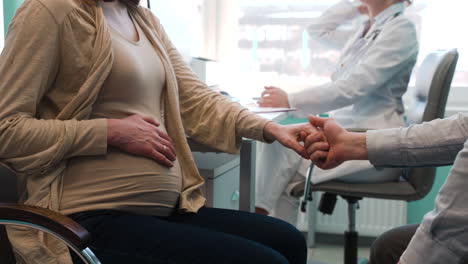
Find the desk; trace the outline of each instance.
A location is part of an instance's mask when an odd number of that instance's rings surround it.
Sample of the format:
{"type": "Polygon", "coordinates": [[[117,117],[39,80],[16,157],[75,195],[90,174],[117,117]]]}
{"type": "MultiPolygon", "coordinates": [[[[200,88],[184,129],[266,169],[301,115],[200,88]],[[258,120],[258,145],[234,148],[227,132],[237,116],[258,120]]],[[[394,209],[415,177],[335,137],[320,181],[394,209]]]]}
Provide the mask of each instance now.
{"type": "MultiPolygon", "coordinates": [[[[240,153],[239,198],[239,210],[254,212],[255,204],[255,186],[256,176],[255,172],[256,168],[256,145],[254,140],[243,138],[240,153]]],[[[219,153],[219,151],[217,150],[198,143],[189,138],[188,141],[192,152],[212,152],[219,153]]],[[[287,113],[281,112],[277,112],[273,113],[263,113],[258,115],[273,121],[278,122],[287,117],[287,113]]]]}

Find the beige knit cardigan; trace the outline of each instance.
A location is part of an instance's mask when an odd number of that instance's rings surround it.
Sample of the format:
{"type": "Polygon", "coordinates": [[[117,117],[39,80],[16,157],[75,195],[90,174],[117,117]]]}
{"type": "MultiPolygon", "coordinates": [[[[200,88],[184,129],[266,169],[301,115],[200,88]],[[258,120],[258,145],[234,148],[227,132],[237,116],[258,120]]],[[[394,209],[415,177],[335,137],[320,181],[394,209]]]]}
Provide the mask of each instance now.
{"type": "MultiPolygon", "coordinates": [[[[4,50],[0,58],[0,162],[18,175],[22,203],[39,206],[59,211],[63,177],[67,158],[85,155],[105,155],[107,150],[107,124],[105,119],[88,120],[94,103],[102,85],[111,70],[113,59],[110,35],[100,7],[93,1],[79,0],[26,0],[18,10],[9,28],[4,50]]],[[[149,11],[141,7],[129,7],[130,11],[160,56],[165,69],[167,84],[163,93],[164,115],[168,133],[175,142],[176,153],[181,165],[183,184],[179,207],[179,212],[196,212],[205,202],[199,188],[204,182],[196,167],[186,140],[187,135],[199,142],[226,152],[237,153],[242,136],[263,141],[263,129],[267,121],[256,116],[245,109],[206,87],[193,73],[171,43],[157,18],[149,11]]],[[[10,229],[8,233],[19,263],[72,263],[67,248],[54,239],[42,233],[21,228],[10,229]]]]}

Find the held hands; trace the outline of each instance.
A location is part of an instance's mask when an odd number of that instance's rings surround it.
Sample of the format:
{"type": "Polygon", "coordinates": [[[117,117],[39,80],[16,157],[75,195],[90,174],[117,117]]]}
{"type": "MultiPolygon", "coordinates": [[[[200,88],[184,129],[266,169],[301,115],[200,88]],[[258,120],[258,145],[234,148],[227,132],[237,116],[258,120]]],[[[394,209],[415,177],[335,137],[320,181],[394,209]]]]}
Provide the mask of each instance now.
{"type": "Polygon", "coordinates": [[[367,159],[366,134],[364,133],[355,133],[349,132],[340,126],[332,119],[319,118],[314,116],[309,116],[309,121],[312,126],[317,128],[318,133],[312,133],[307,136],[304,143],[308,156],[315,165],[322,169],[329,169],[334,168],[348,160],[362,160],[367,159]]]}
{"type": "Polygon", "coordinates": [[[266,140],[272,142],[276,140],[286,147],[290,148],[306,159],[309,159],[309,156],[306,151],[304,147],[300,142],[304,142],[305,138],[308,134],[314,134],[318,132],[316,128],[309,123],[298,124],[294,125],[288,125],[286,126],[280,125],[274,122],[270,122],[265,125],[264,131],[264,136],[266,140]]]}
{"type": "Polygon", "coordinates": [[[168,135],[162,130],[158,128],[160,124],[152,118],[150,117],[149,117],[136,114],[120,119],[107,119],[108,129],[108,134],[107,138],[109,146],[115,147],[127,152],[135,155],[148,157],[167,167],[174,167],[173,163],[176,159],[174,144],[168,135]]]}
{"type": "Polygon", "coordinates": [[[318,133],[307,135],[305,142],[305,147],[311,161],[317,166],[322,169],[331,169],[341,164],[345,160],[342,156],[340,138],[346,131],[330,119],[319,118],[314,116],[309,116],[309,120],[312,125],[318,128],[318,133]],[[329,143],[326,146],[325,143],[329,143]]]}
{"type": "Polygon", "coordinates": [[[260,107],[269,107],[288,108],[290,107],[288,99],[288,96],[286,92],[280,88],[271,86],[264,86],[265,89],[262,93],[260,100],[257,102],[260,107]]]}

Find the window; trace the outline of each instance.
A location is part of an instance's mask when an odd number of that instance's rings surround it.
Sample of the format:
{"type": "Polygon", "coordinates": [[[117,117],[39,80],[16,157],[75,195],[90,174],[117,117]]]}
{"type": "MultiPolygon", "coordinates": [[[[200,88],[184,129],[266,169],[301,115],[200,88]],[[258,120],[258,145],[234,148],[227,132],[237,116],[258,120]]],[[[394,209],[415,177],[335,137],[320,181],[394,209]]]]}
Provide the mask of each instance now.
{"type": "MultiPolygon", "coordinates": [[[[322,45],[309,38],[305,30],[311,18],[316,17],[339,0],[294,1],[272,0],[240,0],[237,34],[238,46],[236,51],[232,52],[233,56],[229,70],[233,78],[229,79],[226,89],[231,93],[239,97],[259,95],[265,85],[277,85],[291,92],[327,82],[336,64],[340,51],[322,45]]],[[[456,0],[437,0],[431,1],[415,0],[413,5],[407,9],[406,14],[416,25],[421,45],[418,65],[429,52],[437,49],[452,48],[458,48],[460,56],[448,103],[448,114],[458,111],[468,111],[468,37],[463,32],[468,18],[466,14],[468,2],[456,0]]],[[[411,89],[406,93],[411,96],[411,89]]],[[[419,68],[417,64],[415,71],[419,68]]]]}
{"type": "Polygon", "coordinates": [[[297,91],[313,84],[318,85],[328,81],[330,76],[334,69],[340,54],[339,50],[328,48],[309,38],[306,28],[312,18],[318,16],[326,9],[338,0],[328,0],[316,1],[312,4],[305,1],[285,1],[243,0],[239,4],[240,11],[238,31],[237,70],[242,77],[231,81],[236,83],[229,92],[241,97],[247,92],[251,95],[260,95],[264,85],[272,85],[279,86],[290,92],[297,91]]]}
{"type": "MultiPolygon", "coordinates": [[[[160,20],[171,40],[181,54],[187,58],[199,56],[202,48],[203,38],[201,11],[202,0],[173,0],[169,1],[165,0],[150,0],[149,2],[152,11],[160,20]]],[[[143,0],[143,2],[147,2],[147,0],[143,0]]]]}
{"type": "Polygon", "coordinates": [[[420,57],[419,64],[426,54],[432,50],[450,48],[457,48],[460,55],[447,104],[446,115],[450,115],[460,111],[468,112],[468,37],[463,33],[468,20],[466,13],[468,6],[468,2],[464,1],[450,0],[438,0],[430,1],[416,0],[415,3],[421,2],[411,10],[420,31],[420,57]]]}
{"type": "MultiPolygon", "coordinates": [[[[240,98],[258,96],[265,85],[277,85],[291,92],[328,82],[340,55],[340,51],[323,45],[310,38],[305,30],[311,19],[318,16],[325,10],[340,0],[316,0],[312,1],[294,0],[171,0],[150,0],[151,9],[160,19],[172,41],[183,54],[194,57],[205,57],[219,61],[223,89],[240,98]]],[[[458,48],[460,56],[448,103],[448,113],[455,111],[468,111],[468,36],[463,33],[468,17],[466,13],[468,2],[456,0],[435,0],[431,1],[415,0],[413,5],[407,9],[406,14],[416,25],[421,45],[418,65],[429,51],[444,48],[458,48]]],[[[345,25],[350,29],[358,24],[345,25]]],[[[412,95],[410,89],[406,95],[412,95]]]]}

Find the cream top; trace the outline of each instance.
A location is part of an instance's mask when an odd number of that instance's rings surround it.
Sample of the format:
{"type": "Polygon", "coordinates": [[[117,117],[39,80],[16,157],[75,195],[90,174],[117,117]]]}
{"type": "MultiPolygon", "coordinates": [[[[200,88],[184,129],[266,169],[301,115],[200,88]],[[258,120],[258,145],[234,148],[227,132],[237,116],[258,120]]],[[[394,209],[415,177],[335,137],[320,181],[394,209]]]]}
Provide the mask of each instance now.
{"type": "MultiPolygon", "coordinates": [[[[69,214],[81,211],[103,209],[115,209],[138,213],[165,216],[169,215],[177,204],[182,184],[180,167],[177,160],[173,168],[168,168],[148,158],[132,155],[114,148],[110,148],[105,156],[88,156],[76,157],[69,160],[64,179],[64,190],[61,205],[62,213],[69,214]]],[[[114,58],[112,69],[101,90],[93,107],[91,118],[121,118],[134,114],[149,115],[161,123],[160,129],[166,131],[161,114],[161,95],[165,87],[165,71],[159,56],[139,26],[130,18],[125,6],[117,1],[113,2],[102,2],[103,11],[111,33],[114,58]],[[122,33],[122,28],[116,28],[118,21],[128,21],[136,28],[133,41],[122,33]]]]}

